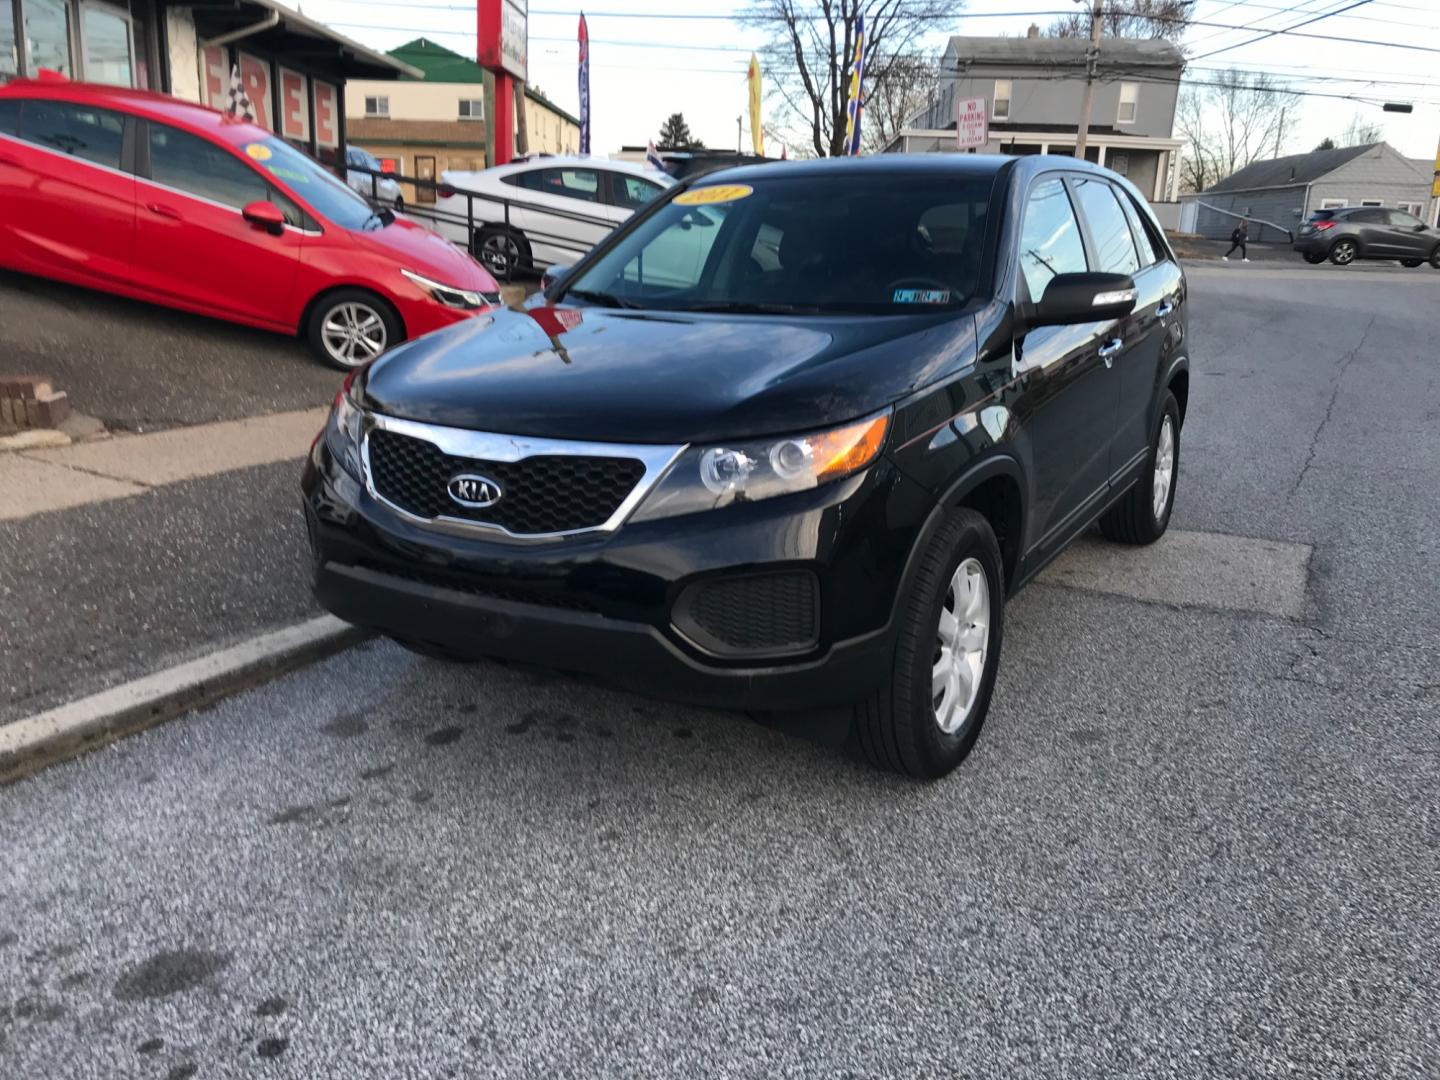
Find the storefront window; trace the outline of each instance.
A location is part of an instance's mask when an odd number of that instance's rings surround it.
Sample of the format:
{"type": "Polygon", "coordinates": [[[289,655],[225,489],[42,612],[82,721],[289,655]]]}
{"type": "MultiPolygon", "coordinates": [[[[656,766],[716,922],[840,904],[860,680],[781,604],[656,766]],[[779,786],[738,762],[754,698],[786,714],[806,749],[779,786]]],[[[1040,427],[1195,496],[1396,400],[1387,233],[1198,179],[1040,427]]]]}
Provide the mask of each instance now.
{"type": "Polygon", "coordinates": [[[74,73],[70,42],[70,27],[67,0],[22,0],[24,34],[28,44],[28,71],[32,76],[41,69],[50,69],[72,77],[74,73]]]}
{"type": "Polygon", "coordinates": [[[15,29],[13,5],[0,0],[0,80],[15,76],[19,70],[19,59],[15,29]]]}
{"type": "Polygon", "coordinates": [[[81,32],[83,47],[85,78],[89,81],[124,86],[133,86],[133,59],[130,22],[127,14],[119,10],[87,2],[81,9],[81,32]]]}

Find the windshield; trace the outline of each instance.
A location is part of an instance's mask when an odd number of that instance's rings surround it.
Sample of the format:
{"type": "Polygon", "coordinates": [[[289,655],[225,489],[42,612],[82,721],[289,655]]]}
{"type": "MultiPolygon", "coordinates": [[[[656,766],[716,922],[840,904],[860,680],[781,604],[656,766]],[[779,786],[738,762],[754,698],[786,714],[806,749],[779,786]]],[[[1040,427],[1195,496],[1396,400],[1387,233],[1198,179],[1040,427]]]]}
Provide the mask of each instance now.
{"type": "Polygon", "coordinates": [[[610,251],[568,283],[564,295],[583,302],[666,310],[767,312],[811,314],[834,312],[916,313],[960,306],[974,294],[979,276],[993,178],[986,176],[851,175],[760,177],[741,185],[706,181],[682,193],[629,231],[610,251]]]}
{"type": "Polygon", "coordinates": [[[366,201],[326,168],[280,139],[272,137],[245,147],[245,153],[306,203],[318,215],[340,227],[355,230],[380,228],[394,219],[387,214],[377,215],[366,201]]]}

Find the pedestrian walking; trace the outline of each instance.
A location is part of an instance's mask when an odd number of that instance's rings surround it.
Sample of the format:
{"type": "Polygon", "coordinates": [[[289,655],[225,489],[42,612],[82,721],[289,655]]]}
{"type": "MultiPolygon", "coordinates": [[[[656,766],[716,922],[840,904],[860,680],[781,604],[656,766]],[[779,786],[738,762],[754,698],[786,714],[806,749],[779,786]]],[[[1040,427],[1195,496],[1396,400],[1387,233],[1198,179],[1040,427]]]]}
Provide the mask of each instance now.
{"type": "Polygon", "coordinates": [[[1248,231],[1248,220],[1242,219],[1237,227],[1233,230],[1230,238],[1232,247],[1222,257],[1224,261],[1229,261],[1229,258],[1238,248],[1242,256],[1242,261],[1249,262],[1247,249],[1248,231]]]}

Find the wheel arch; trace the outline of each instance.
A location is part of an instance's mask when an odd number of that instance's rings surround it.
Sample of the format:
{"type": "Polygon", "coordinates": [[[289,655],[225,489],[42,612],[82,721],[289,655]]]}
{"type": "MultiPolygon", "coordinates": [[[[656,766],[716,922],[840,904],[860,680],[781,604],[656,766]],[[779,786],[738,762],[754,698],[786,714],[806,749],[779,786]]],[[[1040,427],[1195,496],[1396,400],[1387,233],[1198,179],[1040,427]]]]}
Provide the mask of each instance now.
{"type": "Polygon", "coordinates": [[[1000,547],[1007,596],[1014,592],[1020,579],[1027,509],[1024,474],[1019,461],[1007,454],[996,454],[970,465],[951,483],[937,500],[919,531],[911,548],[903,578],[902,595],[907,594],[919,559],[935,533],[944,514],[950,510],[967,508],[976,510],[989,521],[1000,547]]]}
{"type": "Polygon", "coordinates": [[[1188,360],[1181,357],[1168,373],[1165,384],[1167,389],[1176,397],[1179,413],[1179,425],[1183,431],[1188,405],[1188,398],[1190,390],[1190,376],[1188,360]]]}
{"type": "Polygon", "coordinates": [[[325,299],[339,292],[350,291],[358,291],[367,293],[386,306],[395,318],[401,329],[401,341],[409,340],[409,332],[398,306],[381,291],[363,282],[342,282],[328,285],[311,297],[302,310],[297,329],[297,334],[302,337],[308,333],[310,323],[315,311],[325,299]]]}

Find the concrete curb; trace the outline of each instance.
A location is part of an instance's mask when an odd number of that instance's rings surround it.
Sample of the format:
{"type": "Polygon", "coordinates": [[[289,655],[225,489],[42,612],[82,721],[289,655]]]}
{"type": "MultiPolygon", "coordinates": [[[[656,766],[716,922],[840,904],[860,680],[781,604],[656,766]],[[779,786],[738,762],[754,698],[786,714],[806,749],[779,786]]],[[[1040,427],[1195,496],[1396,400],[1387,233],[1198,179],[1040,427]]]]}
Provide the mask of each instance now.
{"type": "Polygon", "coordinates": [[[259,636],[229,648],[0,727],[0,784],[11,783],[42,767],[92,750],[124,735],[155,725],[338,652],[371,636],[368,632],[327,615],[259,636]]]}

